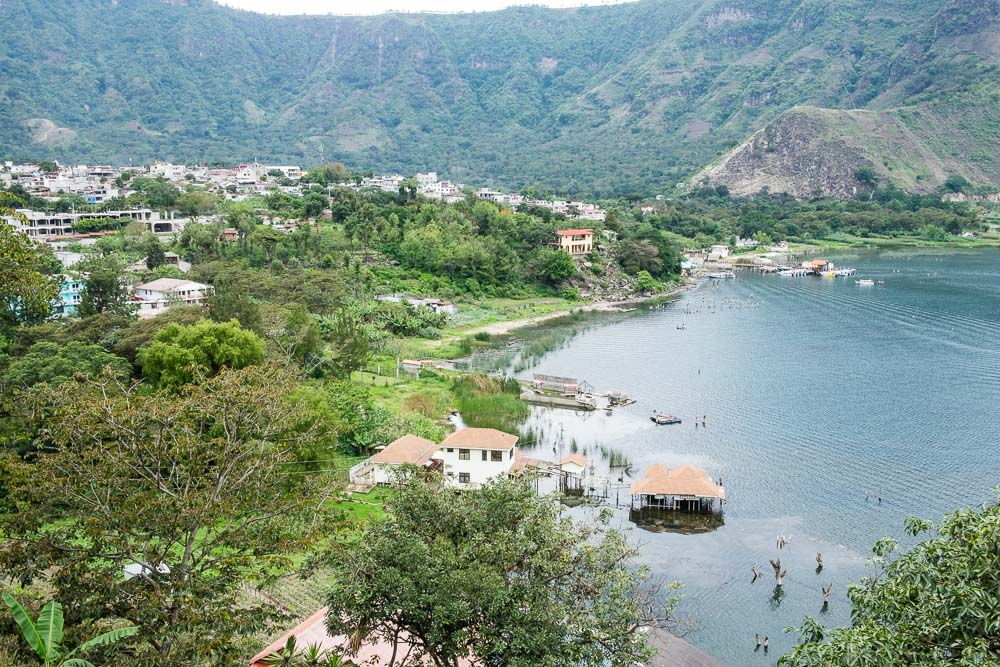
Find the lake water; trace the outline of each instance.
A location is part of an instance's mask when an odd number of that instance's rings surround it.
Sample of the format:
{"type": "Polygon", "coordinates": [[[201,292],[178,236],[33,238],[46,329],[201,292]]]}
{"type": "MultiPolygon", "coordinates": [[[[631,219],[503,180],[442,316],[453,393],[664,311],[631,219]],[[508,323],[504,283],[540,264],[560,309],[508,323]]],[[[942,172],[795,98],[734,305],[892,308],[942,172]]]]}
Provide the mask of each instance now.
{"type": "Polygon", "coordinates": [[[729,498],[721,527],[697,534],[633,530],[643,557],[657,575],[684,583],[679,615],[691,624],[687,639],[728,666],[770,665],[795,642],[782,628],[798,624],[804,615],[820,616],[821,586],[835,585],[824,623],[837,626],[849,622],[848,583],[864,576],[872,544],[885,534],[903,538],[903,519],[912,514],[935,519],[954,509],[991,500],[1000,473],[1000,251],[963,254],[882,253],[836,258],[837,264],[857,267],[858,275],[847,279],[791,278],[742,273],[734,280],[704,284],[665,307],[519,333],[515,346],[560,339],[562,344],[517,371],[523,377],[535,372],[583,378],[600,391],[617,389],[639,401],[611,416],[535,408],[530,425],[543,433],[534,455],[551,460],[573,446],[600,462],[599,446],[620,450],[632,461],[631,480],[652,464],[694,464],[723,479],[729,498]],[[773,575],[767,559],[779,556],[789,573],[781,600],[773,601],[773,575]],[[682,425],[657,427],[647,418],[655,408],[684,418],[682,425]],[[770,637],[771,654],[753,653],[754,632],[770,637]],[[862,288],[853,282],[860,277],[886,281],[884,285],[862,288]],[[822,552],[826,569],[816,575],[815,553],[822,552]],[[779,533],[791,539],[781,552],[775,544],[779,533]],[[695,427],[694,415],[706,416],[706,428],[695,427]],[[751,585],[753,564],[765,574],[751,585]]]}

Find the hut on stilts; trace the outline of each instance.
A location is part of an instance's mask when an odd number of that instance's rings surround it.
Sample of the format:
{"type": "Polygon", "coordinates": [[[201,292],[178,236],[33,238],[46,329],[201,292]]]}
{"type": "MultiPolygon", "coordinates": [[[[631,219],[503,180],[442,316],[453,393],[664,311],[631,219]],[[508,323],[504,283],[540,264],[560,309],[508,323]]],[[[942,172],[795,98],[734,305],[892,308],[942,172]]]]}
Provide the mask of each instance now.
{"type": "Polygon", "coordinates": [[[647,469],[643,478],[631,484],[632,509],[653,509],[708,513],[721,510],[726,498],[725,490],[720,480],[715,482],[704,469],[688,465],[670,468],[657,464],[647,469]]]}

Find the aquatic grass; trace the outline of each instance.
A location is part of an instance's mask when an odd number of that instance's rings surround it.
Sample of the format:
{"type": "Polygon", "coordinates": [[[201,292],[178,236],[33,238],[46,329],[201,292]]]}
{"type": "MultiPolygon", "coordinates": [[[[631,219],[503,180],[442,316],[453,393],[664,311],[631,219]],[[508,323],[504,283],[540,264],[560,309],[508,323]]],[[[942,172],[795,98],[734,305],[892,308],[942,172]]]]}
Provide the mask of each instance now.
{"type": "Polygon", "coordinates": [[[496,378],[483,374],[475,373],[461,376],[455,379],[452,385],[452,392],[456,398],[458,409],[464,421],[470,426],[486,428],[495,428],[506,432],[517,433],[530,414],[530,407],[519,398],[521,389],[517,381],[509,378],[496,378]]]}

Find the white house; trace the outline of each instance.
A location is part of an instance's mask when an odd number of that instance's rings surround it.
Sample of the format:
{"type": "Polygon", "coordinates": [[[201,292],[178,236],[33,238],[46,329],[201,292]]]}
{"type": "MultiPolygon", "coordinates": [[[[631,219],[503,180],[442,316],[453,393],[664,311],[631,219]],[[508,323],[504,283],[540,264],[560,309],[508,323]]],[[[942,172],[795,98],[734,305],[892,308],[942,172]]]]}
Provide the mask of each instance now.
{"type": "Polygon", "coordinates": [[[475,487],[495,477],[508,475],[515,461],[517,437],[495,429],[481,428],[466,428],[457,431],[446,437],[440,446],[445,475],[450,482],[460,487],[470,486],[475,487]]]}
{"type": "Polygon", "coordinates": [[[211,293],[211,287],[194,281],[180,279],[162,278],[137,286],[133,300],[138,306],[138,316],[143,317],[152,317],[166,311],[174,305],[201,305],[206,297],[211,293]]]}
{"type": "Polygon", "coordinates": [[[391,443],[378,453],[353,467],[350,472],[350,483],[362,486],[378,485],[390,483],[396,471],[407,464],[442,472],[450,485],[459,488],[475,488],[493,478],[510,474],[517,460],[516,436],[493,429],[477,428],[466,428],[451,434],[439,445],[429,440],[408,434],[391,443]]]}
{"type": "Polygon", "coordinates": [[[730,254],[730,250],[728,246],[723,244],[716,244],[711,247],[708,257],[708,261],[715,261],[728,258],[730,254]]]}

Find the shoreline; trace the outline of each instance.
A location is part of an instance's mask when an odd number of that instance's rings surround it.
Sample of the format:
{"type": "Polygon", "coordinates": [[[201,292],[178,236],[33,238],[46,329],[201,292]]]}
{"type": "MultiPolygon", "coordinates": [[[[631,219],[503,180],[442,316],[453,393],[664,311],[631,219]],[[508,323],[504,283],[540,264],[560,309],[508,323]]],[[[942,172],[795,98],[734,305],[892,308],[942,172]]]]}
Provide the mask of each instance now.
{"type": "Polygon", "coordinates": [[[493,336],[502,336],[511,334],[515,331],[578,313],[597,312],[615,312],[625,307],[671,299],[697,286],[697,278],[693,278],[686,284],[676,286],[665,292],[647,296],[636,296],[616,301],[598,301],[564,310],[526,318],[500,321],[471,328],[462,332],[465,335],[474,335],[478,333],[487,333],[493,336]]]}

